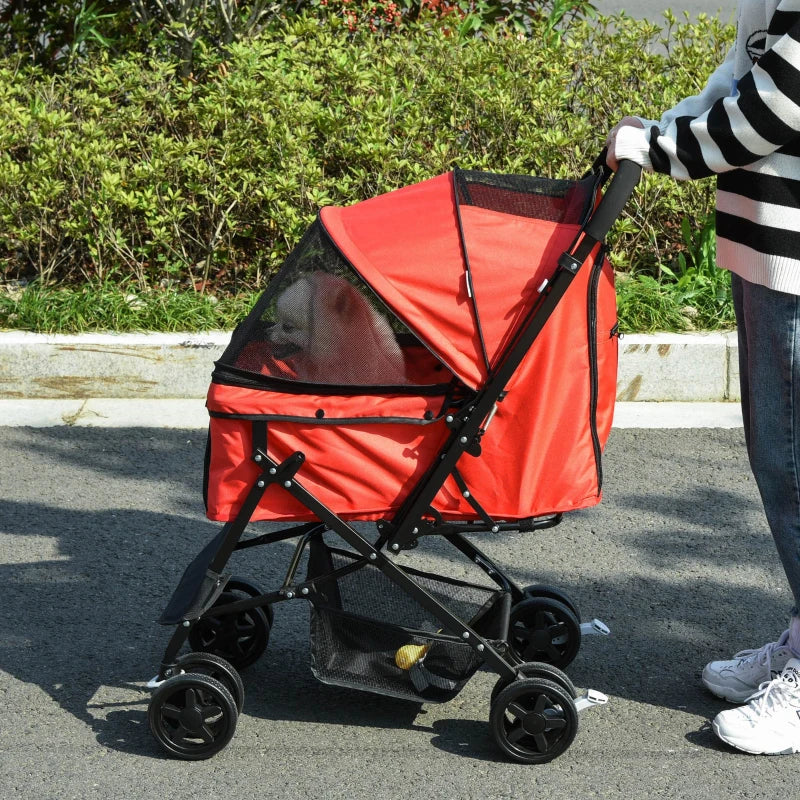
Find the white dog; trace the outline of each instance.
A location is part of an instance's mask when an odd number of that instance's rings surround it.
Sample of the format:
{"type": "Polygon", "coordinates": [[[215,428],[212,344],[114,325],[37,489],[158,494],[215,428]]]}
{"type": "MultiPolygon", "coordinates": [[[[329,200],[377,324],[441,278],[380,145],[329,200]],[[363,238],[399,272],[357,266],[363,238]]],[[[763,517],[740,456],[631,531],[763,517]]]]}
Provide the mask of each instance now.
{"type": "Polygon", "coordinates": [[[293,368],[298,380],[339,385],[394,385],[407,383],[403,353],[388,322],[351,283],[338,276],[318,271],[298,279],[278,296],[275,308],[275,323],[268,335],[273,344],[273,355],[293,368]]]}

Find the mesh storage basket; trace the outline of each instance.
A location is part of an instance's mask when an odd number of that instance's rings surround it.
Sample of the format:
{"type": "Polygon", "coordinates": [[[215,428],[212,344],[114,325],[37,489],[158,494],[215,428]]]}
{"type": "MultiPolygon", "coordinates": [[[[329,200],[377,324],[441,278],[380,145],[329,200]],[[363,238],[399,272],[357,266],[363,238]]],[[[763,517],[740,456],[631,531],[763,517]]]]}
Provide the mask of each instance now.
{"type": "MultiPolygon", "coordinates": [[[[454,697],[483,662],[468,644],[439,633],[441,622],[372,564],[366,563],[356,554],[332,548],[319,539],[312,544],[307,578],[318,580],[311,613],[311,649],[313,674],[322,682],[420,702],[444,702],[454,697]],[[333,578],[321,578],[334,570],[341,571],[333,578]]],[[[484,637],[496,643],[506,639],[511,596],[503,591],[405,568],[405,572],[446,608],[484,637]]]]}

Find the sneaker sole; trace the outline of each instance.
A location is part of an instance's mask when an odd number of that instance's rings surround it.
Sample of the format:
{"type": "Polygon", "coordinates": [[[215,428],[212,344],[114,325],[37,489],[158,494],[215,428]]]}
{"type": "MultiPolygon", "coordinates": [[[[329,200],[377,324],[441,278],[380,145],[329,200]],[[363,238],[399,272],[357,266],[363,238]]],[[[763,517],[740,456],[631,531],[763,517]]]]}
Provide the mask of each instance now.
{"type": "Polygon", "coordinates": [[[746,693],[739,692],[729,687],[718,686],[703,678],[702,681],[706,688],[717,697],[725,700],[731,703],[741,705],[745,703],[757,688],[753,689],[746,693]]]}
{"type": "Polygon", "coordinates": [[[779,750],[771,750],[761,747],[760,749],[750,742],[742,742],[724,734],[720,731],[716,719],[712,723],[712,729],[719,739],[732,747],[749,754],[758,755],[788,755],[800,752],[800,746],[791,745],[787,748],[779,750]]]}

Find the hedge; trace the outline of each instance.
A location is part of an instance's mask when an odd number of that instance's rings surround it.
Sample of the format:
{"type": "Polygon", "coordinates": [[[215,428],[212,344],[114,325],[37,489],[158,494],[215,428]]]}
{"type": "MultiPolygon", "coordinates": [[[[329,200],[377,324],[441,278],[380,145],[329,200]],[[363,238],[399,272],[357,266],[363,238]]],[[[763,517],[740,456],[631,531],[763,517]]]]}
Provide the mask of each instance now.
{"type": "MultiPolygon", "coordinates": [[[[134,278],[142,288],[168,282],[221,293],[256,288],[274,271],[323,204],[348,204],[459,167],[560,177],[579,177],[598,155],[608,129],[625,113],[654,116],[685,95],[697,92],[732,41],[732,29],[711,18],[660,26],[620,16],[573,24],[560,43],[496,34],[460,41],[443,21],[427,20],[396,35],[376,36],[308,16],[291,20],[253,40],[199,55],[192,79],[179,79],[176,65],[139,53],[113,59],[98,54],[79,69],[53,76],[6,58],[0,65],[0,266],[3,277],[63,285],[134,278]]],[[[654,274],[687,247],[681,236],[682,219],[705,221],[713,205],[713,185],[707,181],[683,184],[646,175],[613,236],[617,269],[654,274]]]]}

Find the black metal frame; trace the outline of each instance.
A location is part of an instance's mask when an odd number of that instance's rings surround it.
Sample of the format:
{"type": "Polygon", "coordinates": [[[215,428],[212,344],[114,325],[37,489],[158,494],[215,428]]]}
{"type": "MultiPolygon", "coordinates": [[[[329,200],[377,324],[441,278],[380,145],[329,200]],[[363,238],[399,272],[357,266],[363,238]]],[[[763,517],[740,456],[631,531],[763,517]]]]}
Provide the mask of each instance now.
{"type": "MultiPolygon", "coordinates": [[[[189,567],[172,600],[187,582],[192,595],[177,619],[161,617],[164,624],[179,623],[165,650],[158,677],[161,681],[173,674],[178,654],[194,624],[202,617],[228,615],[293,599],[313,600],[318,584],[372,563],[440,622],[444,635],[471,646],[491,669],[510,682],[516,676],[517,658],[509,648],[502,651],[453,614],[392,560],[389,554],[415,547],[420,537],[433,534],[442,536],[518,602],[524,592],[487,556],[466,538],[464,534],[513,530],[539,530],[560,523],[561,514],[499,524],[488,518],[475,500],[471,502],[482,523],[443,522],[430,507],[434,498],[450,475],[458,478],[456,463],[465,452],[479,453],[481,439],[496,403],[501,402],[507,384],[566,291],[581,266],[606,235],[636,185],[641,170],[631,162],[622,162],[604,197],[569,250],[560,257],[555,274],[542,291],[540,297],[485,386],[470,400],[444,419],[451,432],[437,458],[392,519],[377,522],[378,538],[373,544],[310,493],[295,476],[306,458],[298,451],[279,464],[268,455],[266,422],[253,420],[253,460],[261,469],[236,517],[219,531],[217,550],[209,557],[207,547],[189,567]],[[281,589],[212,608],[230,576],[222,573],[233,551],[297,538],[297,543],[281,589]],[[279,484],[320,520],[245,540],[240,540],[265,490],[279,484]],[[327,531],[337,534],[362,558],[350,566],[307,581],[295,581],[302,556],[311,539],[327,531]]],[[[601,183],[609,176],[604,167],[601,183]]]]}

